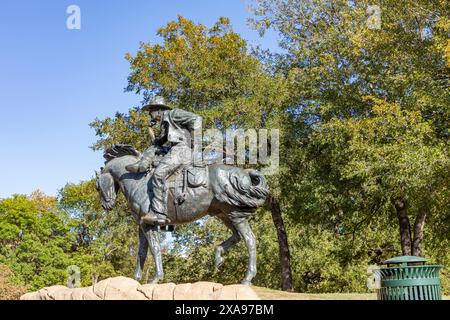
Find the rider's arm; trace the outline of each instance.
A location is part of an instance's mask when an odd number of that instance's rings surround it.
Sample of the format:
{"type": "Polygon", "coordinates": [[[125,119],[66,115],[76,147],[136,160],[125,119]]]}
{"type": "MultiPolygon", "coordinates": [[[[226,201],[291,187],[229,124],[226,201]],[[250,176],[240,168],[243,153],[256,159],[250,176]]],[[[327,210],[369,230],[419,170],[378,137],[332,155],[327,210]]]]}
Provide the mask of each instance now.
{"type": "Polygon", "coordinates": [[[154,142],[155,145],[162,146],[167,142],[167,123],[163,122],[161,125],[161,129],[159,133],[158,138],[157,136],[154,142]]]}
{"type": "Polygon", "coordinates": [[[181,109],[175,109],[171,111],[172,120],[179,125],[187,129],[192,132],[192,131],[196,130],[201,129],[202,125],[202,118],[199,116],[191,112],[186,111],[181,109]]]}

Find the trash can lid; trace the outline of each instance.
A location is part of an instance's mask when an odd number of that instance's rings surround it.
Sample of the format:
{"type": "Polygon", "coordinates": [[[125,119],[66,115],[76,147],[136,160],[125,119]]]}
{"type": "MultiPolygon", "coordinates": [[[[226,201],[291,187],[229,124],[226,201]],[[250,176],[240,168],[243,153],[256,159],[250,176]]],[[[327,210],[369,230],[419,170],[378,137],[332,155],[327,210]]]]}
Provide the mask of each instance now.
{"type": "Polygon", "coordinates": [[[389,259],[384,261],[384,264],[398,264],[415,263],[422,262],[424,263],[429,260],[427,259],[422,257],[414,256],[401,256],[392,258],[389,259]]]}

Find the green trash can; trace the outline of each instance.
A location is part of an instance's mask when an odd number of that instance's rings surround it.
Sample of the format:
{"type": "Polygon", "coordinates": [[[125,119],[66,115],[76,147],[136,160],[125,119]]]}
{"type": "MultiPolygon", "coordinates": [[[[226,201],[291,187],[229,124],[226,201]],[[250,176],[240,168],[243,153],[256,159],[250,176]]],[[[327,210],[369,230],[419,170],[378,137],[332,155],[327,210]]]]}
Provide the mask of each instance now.
{"type": "Polygon", "coordinates": [[[380,288],[377,289],[378,300],[441,300],[441,286],[439,276],[440,265],[425,265],[427,259],[414,256],[400,256],[383,261],[388,267],[373,270],[379,278],[380,288]]]}

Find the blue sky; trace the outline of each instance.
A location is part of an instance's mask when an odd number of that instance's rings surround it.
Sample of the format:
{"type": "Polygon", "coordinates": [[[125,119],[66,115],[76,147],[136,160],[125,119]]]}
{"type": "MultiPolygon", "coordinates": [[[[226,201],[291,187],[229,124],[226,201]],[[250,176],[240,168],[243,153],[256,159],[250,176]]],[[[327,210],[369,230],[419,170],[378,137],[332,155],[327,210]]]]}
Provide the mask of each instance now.
{"type": "Polygon", "coordinates": [[[16,193],[28,194],[37,188],[50,195],[56,195],[57,190],[69,182],[77,182],[91,178],[95,169],[99,168],[103,161],[101,153],[92,151],[89,147],[96,139],[93,130],[87,125],[96,117],[102,118],[113,114],[117,111],[125,112],[130,108],[140,105],[141,97],[131,93],[124,93],[129,67],[124,55],[128,52],[135,54],[140,41],[157,42],[156,30],[181,14],[187,18],[211,26],[219,16],[229,17],[235,30],[252,44],[259,44],[266,48],[276,49],[276,37],[270,33],[262,39],[246,24],[250,14],[247,10],[248,0],[81,0],[66,1],[62,0],[28,1],[1,1],[0,14],[0,135],[1,139],[0,166],[2,172],[0,182],[0,199],[16,193]],[[73,3],[81,8],[81,30],[67,30],[66,25],[66,8],[73,3]]]}

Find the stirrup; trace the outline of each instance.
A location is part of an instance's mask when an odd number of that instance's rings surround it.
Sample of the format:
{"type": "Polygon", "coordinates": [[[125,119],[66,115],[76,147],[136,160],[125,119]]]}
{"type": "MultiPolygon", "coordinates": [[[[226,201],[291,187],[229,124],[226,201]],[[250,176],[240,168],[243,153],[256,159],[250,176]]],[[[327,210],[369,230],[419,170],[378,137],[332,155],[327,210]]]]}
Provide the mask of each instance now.
{"type": "Polygon", "coordinates": [[[160,225],[166,225],[170,223],[171,221],[164,215],[163,214],[149,213],[142,217],[141,216],[141,221],[147,224],[160,225]]]}

